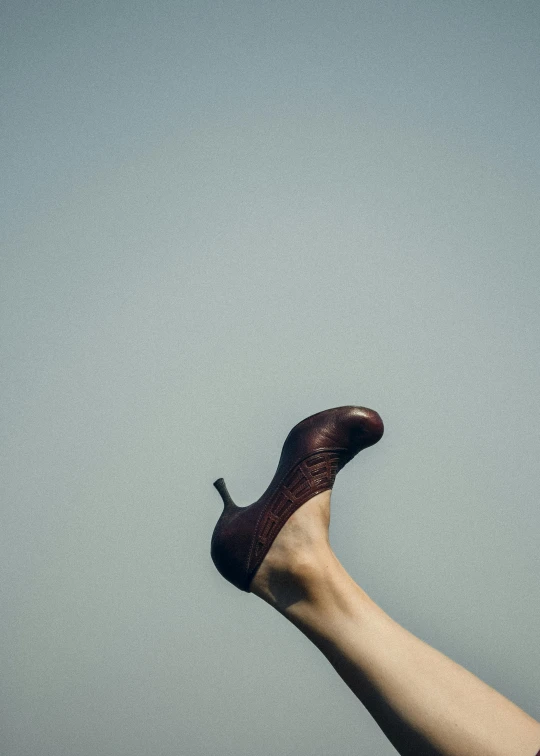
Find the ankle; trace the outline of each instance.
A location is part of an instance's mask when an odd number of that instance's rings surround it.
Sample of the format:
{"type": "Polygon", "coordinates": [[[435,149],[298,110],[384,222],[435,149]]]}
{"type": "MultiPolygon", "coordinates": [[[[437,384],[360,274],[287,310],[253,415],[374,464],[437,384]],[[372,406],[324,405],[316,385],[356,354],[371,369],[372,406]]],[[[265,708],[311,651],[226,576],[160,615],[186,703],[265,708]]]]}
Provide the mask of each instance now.
{"type": "Polygon", "coordinates": [[[269,554],[256,575],[251,585],[250,590],[286,616],[293,607],[319,604],[322,596],[328,595],[332,590],[331,586],[339,580],[339,571],[343,569],[326,541],[315,548],[289,553],[286,563],[279,559],[279,553],[269,554]]]}
{"type": "Polygon", "coordinates": [[[382,611],[371,598],[351,577],[328,545],[327,551],[300,557],[286,570],[270,570],[257,575],[251,586],[251,591],[267,602],[310,637],[333,637],[344,626],[351,624],[357,626],[374,613],[380,614],[382,611]]]}

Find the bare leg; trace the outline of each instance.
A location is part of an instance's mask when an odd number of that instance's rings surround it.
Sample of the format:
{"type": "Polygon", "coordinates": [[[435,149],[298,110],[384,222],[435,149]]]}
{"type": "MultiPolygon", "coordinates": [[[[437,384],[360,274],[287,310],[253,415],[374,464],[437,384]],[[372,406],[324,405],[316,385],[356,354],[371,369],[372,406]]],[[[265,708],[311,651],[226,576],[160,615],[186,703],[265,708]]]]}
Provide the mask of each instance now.
{"type": "Polygon", "coordinates": [[[387,615],[350,577],[331,550],[328,539],[330,491],[318,495],[302,506],[289,520],[279,534],[251,584],[251,591],[269,603],[300,629],[325,655],[352,691],[365,706],[400,754],[413,756],[535,756],[540,748],[540,724],[514,704],[464,668],[410,633],[387,615]]]}

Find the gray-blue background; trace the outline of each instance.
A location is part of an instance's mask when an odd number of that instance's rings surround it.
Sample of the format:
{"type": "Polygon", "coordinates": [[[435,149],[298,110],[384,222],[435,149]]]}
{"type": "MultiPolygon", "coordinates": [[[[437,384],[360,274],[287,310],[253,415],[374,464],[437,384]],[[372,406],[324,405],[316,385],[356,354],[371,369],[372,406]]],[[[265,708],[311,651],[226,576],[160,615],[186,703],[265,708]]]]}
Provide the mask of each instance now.
{"type": "Polygon", "coordinates": [[[331,541],[347,570],[392,617],[540,718],[538,431],[540,176],[540,7],[536,1],[207,2],[34,2],[10,0],[2,9],[2,264],[1,289],[3,488],[1,508],[1,752],[7,756],[356,756],[389,756],[395,751],[318,651],[270,607],[224,582],[209,560],[209,539],[221,505],[211,482],[223,475],[237,503],[249,504],[267,488],[288,429],[308,414],[342,404],[363,404],[379,411],[387,425],[384,439],[341,472],[334,490],[331,541]]]}

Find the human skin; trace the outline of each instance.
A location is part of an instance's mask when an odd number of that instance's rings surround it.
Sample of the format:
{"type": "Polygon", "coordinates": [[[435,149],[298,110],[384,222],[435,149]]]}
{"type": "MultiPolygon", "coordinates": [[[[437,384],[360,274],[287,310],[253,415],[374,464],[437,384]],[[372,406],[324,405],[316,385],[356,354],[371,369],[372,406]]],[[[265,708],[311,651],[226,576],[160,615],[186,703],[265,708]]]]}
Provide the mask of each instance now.
{"type": "Polygon", "coordinates": [[[359,700],[367,709],[398,752],[406,756],[538,756],[540,745],[540,723],[473,674],[399,625],[351,578],[332,551],[328,538],[331,491],[326,491],[309,500],[293,514],[279,533],[251,583],[250,590],[281,613],[318,647],[359,700]]]}

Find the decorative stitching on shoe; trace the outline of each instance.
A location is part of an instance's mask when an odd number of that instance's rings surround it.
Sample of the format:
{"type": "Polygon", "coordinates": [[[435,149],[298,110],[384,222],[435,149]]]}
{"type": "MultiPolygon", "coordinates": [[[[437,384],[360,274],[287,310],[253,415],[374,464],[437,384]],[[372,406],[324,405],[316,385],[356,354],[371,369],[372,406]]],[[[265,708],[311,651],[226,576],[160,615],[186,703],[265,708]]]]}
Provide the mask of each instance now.
{"type": "Polygon", "coordinates": [[[279,532],[293,513],[303,504],[317,494],[332,488],[339,468],[340,454],[347,449],[333,448],[316,450],[297,462],[294,466],[287,471],[271,495],[267,504],[263,509],[257,521],[246,564],[247,577],[250,583],[253,574],[263,560],[279,532]]]}
{"type": "MultiPolygon", "coordinates": [[[[262,509],[257,520],[254,530],[254,534],[245,560],[244,567],[248,580],[248,586],[253,576],[253,571],[257,569],[260,564],[255,558],[251,567],[253,552],[257,541],[261,520],[269,510],[271,508],[273,499],[280,491],[284,482],[291,473],[304,464],[311,458],[319,455],[328,453],[336,455],[339,464],[339,458],[343,452],[348,453],[348,449],[344,447],[323,447],[313,451],[301,458],[284,474],[276,485],[269,502],[262,509]]],[[[281,526],[276,532],[272,540],[272,542],[281,528],[289,517],[293,514],[294,510],[287,517],[281,526]]],[[[312,494],[299,504],[296,508],[300,506],[316,494],[312,494]]],[[[305,471],[306,477],[308,477],[309,467],[305,471]]],[[[334,474],[334,480],[337,473],[337,468],[334,474]]],[[[313,489],[311,487],[308,490],[310,493],[313,489]]],[[[320,492],[329,489],[322,489],[320,492]]],[[[329,487],[331,489],[333,481],[329,487]]]]}

